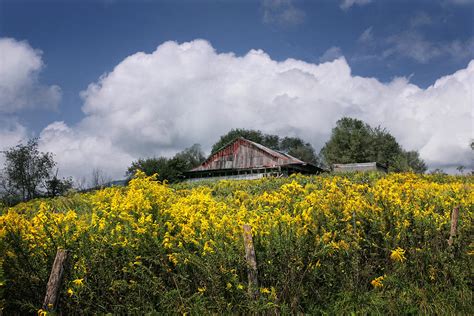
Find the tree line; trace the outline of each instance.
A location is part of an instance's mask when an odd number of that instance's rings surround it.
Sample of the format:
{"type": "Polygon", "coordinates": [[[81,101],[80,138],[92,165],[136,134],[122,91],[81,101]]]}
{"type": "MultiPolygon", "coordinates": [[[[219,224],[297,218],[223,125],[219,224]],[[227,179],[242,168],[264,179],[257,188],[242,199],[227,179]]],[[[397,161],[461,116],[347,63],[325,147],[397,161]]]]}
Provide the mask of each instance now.
{"type": "MultiPolygon", "coordinates": [[[[266,134],[259,130],[247,129],[233,129],[226,134],[221,136],[217,142],[212,146],[211,154],[215,153],[237,138],[242,137],[263,145],[271,149],[286,153],[306,162],[329,170],[332,165],[337,163],[372,162],[377,162],[385,166],[390,172],[400,172],[411,171],[417,173],[424,173],[427,169],[425,162],[420,158],[417,151],[406,151],[387,130],[381,127],[372,127],[361,120],[345,117],[338,121],[332,131],[330,139],[326,142],[318,155],[310,143],[298,137],[282,137],[272,134],[266,134]]],[[[150,175],[158,173],[159,179],[174,182],[180,181],[184,176],[184,172],[198,166],[204,161],[205,157],[198,143],[171,158],[164,157],[140,159],[132,163],[127,172],[129,178],[139,169],[150,175]]]]}
{"type": "MultiPolygon", "coordinates": [[[[335,163],[377,162],[387,167],[389,171],[396,172],[410,171],[418,173],[423,173],[427,170],[427,166],[416,151],[406,151],[387,130],[381,127],[372,127],[361,120],[345,117],[338,121],[332,131],[330,138],[318,154],[311,144],[298,137],[281,137],[277,135],[263,133],[259,130],[247,129],[234,129],[223,135],[219,139],[212,147],[211,153],[215,153],[238,137],[243,137],[277,151],[284,152],[306,162],[328,169],[335,163]]],[[[59,178],[55,162],[51,153],[43,153],[38,150],[38,138],[30,139],[26,144],[19,144],[3,152],[5,160],[5,164],[0,175],[0,196],[3,203],[8,205],[42,196],[52,197],[63,194],[74,187],[72,178],[59,178]]],[[[158,179],[162,181],[177,182],[183,180],[185,172],[201,164],[206,158],[199,144],[195,144],[170,158],[166,157],[155,157],[141,158],[132,162],[126,171],[125,177],[130,180],[138,169],[142,170],[148,175],[158,174],[158,179]]],[[[91,176],[91,181],[89,185],[85,185],[85,178],[76,180],[76,189],[96,188],[106,185],[112,181],[104,172],[95,168],[91,176]]]]}

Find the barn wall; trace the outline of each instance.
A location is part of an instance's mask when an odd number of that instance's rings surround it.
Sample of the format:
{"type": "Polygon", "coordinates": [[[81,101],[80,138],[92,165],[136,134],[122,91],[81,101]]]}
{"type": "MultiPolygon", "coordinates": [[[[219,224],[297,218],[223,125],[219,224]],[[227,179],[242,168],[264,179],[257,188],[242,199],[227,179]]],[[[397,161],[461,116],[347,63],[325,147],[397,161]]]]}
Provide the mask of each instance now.
{"type": "Polygon", "coordinates": [[[275,157],[273,157],[264,151],[250,144],[244,140],[239,140],[211,156],[203,165],[193,170],[204,170],[227,169],[255,168],[260,167],[269,167],[284,163],[283,160],[275,157]]]}

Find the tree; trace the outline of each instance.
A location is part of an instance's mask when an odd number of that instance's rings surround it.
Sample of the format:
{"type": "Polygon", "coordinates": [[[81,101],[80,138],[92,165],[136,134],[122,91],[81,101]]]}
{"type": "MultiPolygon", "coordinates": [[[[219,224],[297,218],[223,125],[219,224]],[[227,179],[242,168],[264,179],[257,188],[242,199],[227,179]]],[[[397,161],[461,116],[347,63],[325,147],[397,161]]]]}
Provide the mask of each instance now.
{"type": "Polygon", "coordinates": [[[154,158],[147,158],[143,159],[141,158],[136,161],[132,162],[131,166],[127,170],[126,174],[127,178],[133,177],[137,170],[141,170],[143,172],[148,176],[158,173],[159,179],[160,181],[164,180],[164,176],[162,171],[167,168],[168,158],[162,157],[157,158],[153,157],[154,158]]]}
{"type": "Polygon", "coordinates": [[[40,196],[47,189],[47,182],[51,177],[53,168],[55,164],[52,153],[43,153],[38,150],[38,138],[32,138],[25,144],[20,144],[3,152],[5,156],[5,165],[2,176],[2,185],[5,192],[12,200],[18,199],[25,201],[40,196]]]}
{"type": "Polygon", "coordinates": [[[279,150],[280,150],[305,162],[311,163],[319,166],[319,159],[310,143],[304,142],[301,138],[293,137],[286,137],[281,139],[279,143],[279,150]]]}
{"type": "Polygon", "coordinates": [[[359,120],[345,117],[336,122],[336,126],[332,131],[331,137],[330,139],[321,150],[321,152],[327,164],[331,165],[335,163],[369,162],[373,160],[373,154],[375,150],[371,146],[372,138],[372,131],[370,126],[359,120]]]}
{"type": "Polygon", "coordinates": [[[279,145],[279,141],[278,136],[272,135],[264,135],[261,131],[257,130],[239,129],[233,129],[226,134],[219,137],[221,138],[212,146],[211,154],[212,154],[218,151],[223,147],[235,140],[236,138],[241,137],[255,142],[261,144],[265,146],[273,149],[277,149],[279,145]]]}
{"type": "Polygon", "coordinates": [[[56,170],[56,174],[50,179],[46,181],[46,194],[50,197],[55,197],[60,195],[64,195],[67,191],[71,190],[73,186],[73,182],[72,178],[65,178],[59,179],[57,173],[59,172],[57,171],[56,170]]]}
{"type": "Polygon", "coordinates": [[[296,137],[287,137],[281,138],[277,135],[265,134],[259,130],[237,129],[233,129],[226,134],[219,137],[221,138],[212,146],[212,153],[216,152],[239,137],[241,137],[260,144],[274,150],[284,152],[289,154],[308,163],[312,163],[316,165],[320,165],[320,161],[313,148],[310,143],[304,141],[300,138],[296,137]]]}
{"type": "Polygon", "coordinates": [[[133,162],[126,172],[126,176],[130,179],[135,174],[137,170],[143,171],[146,175],[150,176],[154,174],[158,174],[158,180],[162,181],[166,180],[170,182],[177,182],[184,178],[184,172],[189,170],[199,165],[205,158],[203,153],[199,144],[194,144],[194,145],[178,153],[172,158],[161,157],[155,158],[138,159],[137,161],[133,162]]]}
{"type": "Polygon", "coordinates": [[[419,157],[419,153],[415,151],[406,151],[402,150],[401,153],[395,156],[392,162],[389,166],[389,171],[394,172],[398,172],[411,171],[417,173],[423,173],[427,171],[427,167],[424,161],[419,157]]]}
{"type": "Polygon", "coordinates": [[[430,170],[430,174],[437,175],[447,175],[447,173],[445,173],[443,169],[439,168],[437,168],[435,169],[431,171],[430,170]]]}
{"type": "Polygon", "coordinates": [[[197,166],[201,164],[205,159],[204,153],[203,153],[200,145],[199,144],[195,144],[190,147],[178,153],[174,156],[175,159],[179,159],[185,164],[184,168],[188,170],[197,166]]]}
{"type": "Polygon", "coordinates": [[[419,155],[417,151],[405,151],[398,143],[395,138],[386,129],[379,127],[373,128],[359,119],[344,117],[337,122],[329,140],[321,150],[321,154],[328,165],[332,165],[336,163],[374,162],[375,161],[384,165],[391,171],[411,171],[419,173],[424,173],[427,169],[426,165],[419,155]]]}
{"type": "Polygon", "coordinates": [[[369,156],[371,161],[375,161],[385,166],[389,167],[395,163],[395,161],[399,155],[405,157],[408,166],[410,165],[408,158],[412,158],[411,154],[405,153],[394,137],[387,131],[380,127],[378,127],[372,130],[372,143],[370,147],[371,152],[369,156]]]}
{"type": "Polygon", "coordinates": [[[103,187],[108,183],[112,181],[112,179],[104,173],[101,169],[97,168],[94,168],[91,173],[90,188],[99,188],[103,187]]]}

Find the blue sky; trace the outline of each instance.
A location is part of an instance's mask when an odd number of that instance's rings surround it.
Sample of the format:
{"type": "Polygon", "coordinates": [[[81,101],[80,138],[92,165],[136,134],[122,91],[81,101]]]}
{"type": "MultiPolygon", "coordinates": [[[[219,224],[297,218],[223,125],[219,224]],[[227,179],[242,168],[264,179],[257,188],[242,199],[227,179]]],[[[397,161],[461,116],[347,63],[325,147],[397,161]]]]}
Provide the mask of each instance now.
{"type": "MultiPolygon", "coordinates": [[[[83,1],[46,1],[0,0],[0,38],[8,38],[25,44],[41,58],[42,67],[33,70],[34,84],[43,88],[58,86],[60,91],[51,106],[43,106],[33,97],[29,105],[0,112],[0,118],[16,123],[6,132],[13,134],[12,129],[20,129],[27,135],[39,135],[50,123],[63,122],[66,127],[74,129],[90,120],[84,108],[88,98],[84,93],[90,84],[101,84],[101,75],[106,77],[128,57],[140,52],[151,54],[163,43],[173,40],[179,44],[200,39],[207,41],[217,55],[231,53],[240,58],[252,50],[263,50],[273,62],[282,62],[289,58],[316,65],[343,57],[352,77],[374,78],[378,83],[388,85],[399,77],[405,78],[407,86],[412,84],[423,90],[427,89],[439,79],[466,68],[474,56],[474,1],[466,0],[412,1],[392,0],[292,1],[288,0],[240,1],[128,1],[117,0],[83,1]]],[[[166,154],[190,143],[190,139],[172,147],[168,142],[145,142],[143,146],[150,144],[163,150],[139,151],[129,156],[166,154]]],[[[304,136],[307,134],[288,128],[279,129],[263,123],[252,127],[281,133],[288,132],[304,136]]],[[[386,121],[375,118],[370,122],[387,126],[386,121]]],[[[309,139],[317,148],[325,141],[309,139]]],[[[423,145],[406,143],[419,151],[423,145]]],[[[195,139],[206,147],[208,143],[195,139]]],[[[321,138],[326,134],[314,136],[321,138]]],[[[159,76],[160,68],[155,73],[159,76]]]]}

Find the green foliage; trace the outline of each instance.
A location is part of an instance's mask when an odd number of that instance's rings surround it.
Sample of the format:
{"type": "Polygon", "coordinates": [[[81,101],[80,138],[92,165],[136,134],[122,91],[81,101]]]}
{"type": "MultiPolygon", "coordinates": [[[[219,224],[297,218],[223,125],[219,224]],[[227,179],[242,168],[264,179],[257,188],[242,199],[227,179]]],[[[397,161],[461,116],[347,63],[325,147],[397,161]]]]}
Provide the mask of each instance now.
{"type": "Polygon", "coordinates": [[[54,175],[51,179],[47,180],[45,185],[46,189],[46,195],[50,197],[55,197],[60,195],[64,195],[67,192],[73,188],[73,182],[72,178],[64,178],[60,179],[57,175],[54,175]]]}
{"type": "Polygon", "coordinates": [[[199,144],[194,144],[194,145],[178,153],[172,158],[163,157],[140,159],[132,163],[132,164],[128,169],[126,174],[129,179],[135,174],[137,170],[142,170],[148,177],[154,174],[158,174],[158,180],[162,181],[166,180],[172,183],[182,180],[184,176],[184,172],[189,170],[199,165],[205,158],[199,144]]]}
{"type": "Polygon", "coordinates": [[[203,153],[199,144],[195,144],[190,147],[178,153],[174,156],[174,159],[178,161],[174,163],[177,164],[183,164],[183,166],[184,170],[188,170],[197,166],[201,164],[205,159],[205,157],[203,153]]]}
{"type": "Polygon", "coordinates": [[[380,127],[373,128],[362,121],[354,118],[344,117],[338,121],[332,131],[330,139],[321,150],[321,154],[328,166],[336,163],[377,162],[387,167],[391,171],[401,172],[406,171],[412,171],[418,173],[424,173],[427,169],[426,165],[419,155],[417,151],[405,151],[388,131],[380,127]]]}
{"type": "Polygon", "coordinates": [[[276,135],[269,135],[265,134],[258,130],[240,129],[233,129],[226,134],[219,137],[221,138],[212,146],[211,154],[216,152],[237,138],[242,137],[260,144],[272,149],[279,150],[279,137],[276,135]]]}
{"type": "Polygon", "coordinates": [[[372,140],[372,131],[369,125],[366,124],[359,120],[350,118],[343,118],[338,121],[336,126],[332,131],[331,138],[324,146],[321,151],[326,163],[330,164],[339,163],[368,162],[373,161],[371,144],[372,140]]]}
{"type": "Polygon", "coordinates": [[[281,139],[279,143],[279,150],[287,153],[305,162],[311,163],[315,165],[319,165],[320,163],[318,157],[310,143],[305,142],[301,139],[296,137],[286,137],[281,139]]]}
{"type": "Polygon", "coordinates": [[[42,195],[46,189],[46,183],[52,176],[52,171],[55,164],[51,153],[43,153],[38,150],[38,138],[32,138],[25,144],[20,144],[3,152],[5,156],[5,165],[3,171],[1,182],[4,192],[4,199],[11,202],[19,200],[25,201],[42,195]]]}
{"type": "Polygon", "coordinates": [[[395,172],[412,171],[416,173],[423,173],[427,171],[427,167],[423,160],[419,157],[419,153],[415,151],[404,151],[402,150],[399,154],[395,156],[392,162],[389,166],[389,171],[395,172]]]}
{"type": "Polygon", "coordinates": [[[218,142],[215,143],[212,147],[212,153],[214,153],[233,141],[237,138],[241,137],[268,147],[268,148],[286,153],[305,162],[311,163],[318,166],[320,165],[320,161],[314,149],[310,143],[304,141],[300,138],[296,137],[287,137],[281,138],[277,135],[265,134],[259,130],[237,129],[233,129],[226,134],[221,136],[218,142]]]}
{"type": "Polygon", "coordinates": [[[168,176],[166,172],[168,167],[168,158],[164,157],[157,158],[153,158],[139,159],[131,163],[133,164],[128,168],[127,173],[127,177],[131,178],[135,174],[137,170],[143,171],[146,175],[150,176],[156,173],[158,173],[159,178],[158,178],[161,182],[168,176]]]}

